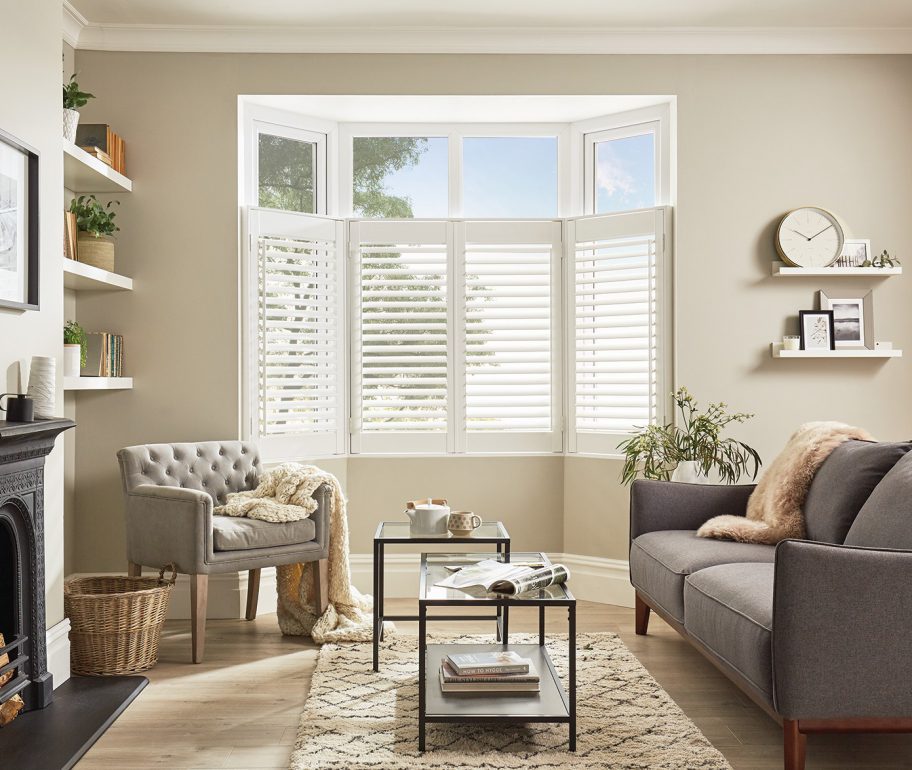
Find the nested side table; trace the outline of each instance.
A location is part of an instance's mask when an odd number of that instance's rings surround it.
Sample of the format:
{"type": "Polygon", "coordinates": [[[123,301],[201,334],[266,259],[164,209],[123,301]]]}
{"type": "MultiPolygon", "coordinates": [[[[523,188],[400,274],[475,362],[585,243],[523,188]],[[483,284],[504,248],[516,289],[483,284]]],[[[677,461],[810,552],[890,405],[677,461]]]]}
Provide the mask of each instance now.
{"type": "MultiPolygon", "coordinates": [[[[375,534],[373,550],[373,591],[374,599],[373,622],[373,671],[379,671],[379,644],[383,637],[383,620],[400,621],[419,621],[419,615],[384,615],[384,567],[385,549],[387,545],[426,544],[446,545],[448,548],[476,552],[479,545],[495,544],[497,558],[510,562],[510,537],[503,523],[498,521],[485,522],[468,536],[456,536],[449,533],[442,535],[412,535],[409,522],[395,521],[380,522],[375,534]]],[[[505,638],[508,632],[508,607],[497,605],[496,615],[467,616],[463,615],[435,616],[433,620],[452,621],[479,620],[495,620],[498,640],[505,638]]]]}

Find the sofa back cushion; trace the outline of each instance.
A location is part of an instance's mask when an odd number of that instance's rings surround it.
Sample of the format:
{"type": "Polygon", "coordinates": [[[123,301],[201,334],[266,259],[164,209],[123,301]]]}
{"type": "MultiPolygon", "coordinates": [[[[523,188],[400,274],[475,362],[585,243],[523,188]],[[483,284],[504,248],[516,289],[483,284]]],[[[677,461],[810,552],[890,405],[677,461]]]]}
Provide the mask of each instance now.
{"type": "Polygon", "coordinates": [[[845,544],[854,546],[912,550],[912,452],[901,459],[876,487],[860,511],[846,537],[845,544]]]}
{"type": "Polygon", "coordinates": [[[912,448],[912,442],[871,442],[851,440],[842,444],[833,451],[816,473],[805,501],[804,514],[808,539],[842,545],[860,510],[879,483],[912,448]]]}

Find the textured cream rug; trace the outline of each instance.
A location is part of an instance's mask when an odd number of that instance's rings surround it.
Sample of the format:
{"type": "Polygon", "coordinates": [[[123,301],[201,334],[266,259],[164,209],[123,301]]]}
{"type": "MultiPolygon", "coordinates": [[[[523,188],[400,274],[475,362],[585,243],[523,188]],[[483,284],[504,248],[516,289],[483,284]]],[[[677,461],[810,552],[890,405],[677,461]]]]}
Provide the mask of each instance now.
{"type": "MultiPolygon", "coordinates": [[[[613,770],[731,770],[727,762],[613,633],[581,634],[577,639],[577,753],[567,752],[567,726],[563,724],[492,725],[427,724],[427,752],[417,752],[417,640],[414,635],[392,637],[382,646],[380,672],[372,672],[370,644],[343,645],[329,644],[322,646],[299,728],[290,770],[382,770],[480,768],[502,770],[597,768],[613,770]]],[[[566,676],[566,636],[553,635],[547,647],[562,678],[566,676]]],[[[469,636],[448,639],[464,643],[490,643],[491,637],[469,636]]],[[[537,642],[537,636],[511,635],[512,642],[537,642]]]]}

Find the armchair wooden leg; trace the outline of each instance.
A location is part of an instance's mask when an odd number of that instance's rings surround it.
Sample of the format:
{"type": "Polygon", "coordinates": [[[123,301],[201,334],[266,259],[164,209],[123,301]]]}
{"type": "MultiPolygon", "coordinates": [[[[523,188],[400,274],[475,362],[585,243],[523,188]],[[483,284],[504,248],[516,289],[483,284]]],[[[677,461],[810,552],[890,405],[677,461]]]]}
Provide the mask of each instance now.
{"type": "Polygon", "coordinates": [[[315,608],[318,615],[322,615],[325,611],[329,603],[328,594],[328,560],[325,559],[309,563],[312,571],[314,590],[314,598],[315,608]]]}
{"type": "Polygon", "coordinates": [[[246,620],[251,621],[256,618],[261,571],[260,569],[253,569],[248,571],[247,601],[246,610],[246,620]]]}
{"type": "Polygon", "coordinates": [[[796,720],[783,720],[784,750],[784,770],[804,770],[805,766],[806,742],[806,736],[799,731],[799,722],[796,720]]]}
{"type": "Polygon", "coordinates": [[[196,574],[191,576],[191,621],[192,655],[193,664],[202,662],[205,644],[205,629],[207,609],[208,587],[208,574],[196,574]]]}
{"type": "Polygon", "coordinates": [[[141,577],[142,566],[132,562],[128,562],[128,577],[141,577]]]}
{"type": "Polygon", "coordinates": [[[637,635],[646,635],[647,633],[650,616],[650,608],[640,596],[638,592],[635,595],[635,631],[637,635]]]}

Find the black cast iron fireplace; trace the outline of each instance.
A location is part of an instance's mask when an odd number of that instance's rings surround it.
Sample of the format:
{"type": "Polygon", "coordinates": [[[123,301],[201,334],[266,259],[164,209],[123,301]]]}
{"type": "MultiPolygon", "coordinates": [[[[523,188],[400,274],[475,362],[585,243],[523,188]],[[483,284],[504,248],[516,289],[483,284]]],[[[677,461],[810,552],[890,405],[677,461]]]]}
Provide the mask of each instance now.
{"type": "Polygon", "coordinates": [[[76,424],[69,420],[56,419],[22,423],[0,422],[0,630],[5,640],[0,652],[9,656],[9,662],[0,667],[0,676],[10,671],[16,674],[0,688],[0,704],[19,693],[25,703],[24,710],[44,709],[53,699],[52,677],[47,669],[44,562],[44,525],[43,516],[45,456],[52,451],[57,435],[76,424]]]}

